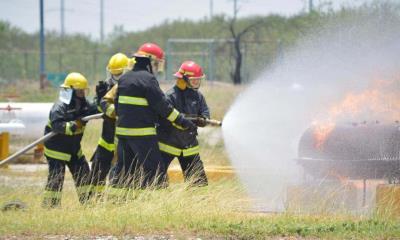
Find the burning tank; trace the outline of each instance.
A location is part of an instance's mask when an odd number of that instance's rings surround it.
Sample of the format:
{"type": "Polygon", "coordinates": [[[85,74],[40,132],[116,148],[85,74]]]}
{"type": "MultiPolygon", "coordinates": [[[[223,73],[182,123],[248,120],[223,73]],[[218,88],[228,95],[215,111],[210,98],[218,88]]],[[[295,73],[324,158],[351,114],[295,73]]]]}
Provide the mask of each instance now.
{"type": "Polygon", "coordinates": [[[313,176],[315,178],[334,178],[341,176],[351,179],[387,179],[391,182],[396,181],[400,178],[400,125],[398,121],[391,123],[381,123],[377,121],[375,122],[349,123],[341,123],[324,125],[316,125],[309,128],[304,132],[299,142],[298,149],[298,162],[303,168],[306,174],[313,176]]]}

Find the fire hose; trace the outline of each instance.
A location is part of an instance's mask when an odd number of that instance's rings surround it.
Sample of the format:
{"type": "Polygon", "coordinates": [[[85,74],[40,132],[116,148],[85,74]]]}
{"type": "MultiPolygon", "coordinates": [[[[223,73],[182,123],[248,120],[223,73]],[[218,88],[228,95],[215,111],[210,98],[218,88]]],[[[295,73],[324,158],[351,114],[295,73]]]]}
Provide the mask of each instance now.
{"type": "MultiPolygon", "coordinates": [[[[18,157],[34,147],[39,144],[43,142],[44,142],[52,137],[58,133],[52,132],[50,132],[48,133],[42,137],[36,140],[30,144],[13,154],[0,162],[0,166],[1,166],[18,158],[18,157]]],[[[81,120],[86,122],[90,120],[101,118],[103,115],[103,113],[97,113],[99,114],[90,115],[83,118],[81,120]]]]}

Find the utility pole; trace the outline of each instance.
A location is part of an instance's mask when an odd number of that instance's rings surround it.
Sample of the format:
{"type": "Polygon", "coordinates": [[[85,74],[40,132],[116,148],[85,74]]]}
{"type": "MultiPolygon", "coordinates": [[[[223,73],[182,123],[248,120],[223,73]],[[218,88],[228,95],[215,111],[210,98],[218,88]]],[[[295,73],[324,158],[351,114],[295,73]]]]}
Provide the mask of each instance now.
{"type": "Polygon", "coordinates": [[[40,12],[40,88],[41,90],[44,89],[45,85],[46,74],[45,71],[45,56],[44,51],[45,53],[44,45],[45,41],[44,28],[44,0],[40,0],[40,8],[39,6],[40,12]]]}
{"type": "Polygon", "coordinates": [[[209,6],[210,18],[211,20],[213,17],[213,0],[210,0],[209,6]]]}
{"type": "Polygon", "coordinates": [[[233,0],[234,4],[233,7],[234,5],[233,12],[234,10],[233,15],[234,19],[236,19],[237,11],[237,0],[233,0]]]}
{"type": "Polygon", "coordinates": [[[100,0],[100,42],[102,43],[104,39],[104,0],[100,0]]]}
{"type": "Polygon", "coordinates": [[[313,10],[313,0],[309,0],[309,12],[311,13],[313,10]]]}
{"type": "Polygon", "coordinates": [[[61,38],[63,41],[65,34],[65,9],[64,0],[60,0],[60,24],[61,34],[61,38]]]}

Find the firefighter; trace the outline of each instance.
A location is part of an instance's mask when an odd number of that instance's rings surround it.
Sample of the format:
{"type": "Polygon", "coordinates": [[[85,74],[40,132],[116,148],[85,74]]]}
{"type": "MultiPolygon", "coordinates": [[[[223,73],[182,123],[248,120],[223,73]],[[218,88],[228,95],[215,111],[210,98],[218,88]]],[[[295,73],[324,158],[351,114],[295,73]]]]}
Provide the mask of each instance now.
{"type": "Polygon", "coordinates": [[[165,169],[159,149],[155,126],[158,121],[158,115],[177,125],[185,129],[196,130],[195,124],[188,120],[171,105],[166,99],[164,94],[160,88],[157,80],[153,74],[153,71],[158,71],[162,66],[164,54],[162,49],[157,45],[153,43],[147,43],[142,45],[134,55],[135,59],[135,64],[132,71],[125,73],[120,79],[117,86],[110,90],[103,99],[104,108],[108,114],[112,115],[116,113],[117,118],[116,135],[118,139],[117,154],[118,158],[111,181],[111,186],[114,191],[115,195],[124,195],[125,190],[131,188],[137,189],[151,187],[162,187],[165,180],[165,169]],[[116,109],[115,113],[112,109],[116,109]]]}
{"type": "MultiPolygon", "coordinates": [[[[197,132],[189,129],[183,129],[161,118],[157,131],[159,139],[159,147],[162,154],[164,164],[168,167],[173,159],[177,157],[183,172],[185,181],[190,183],[195,186],[203,186],[207,185],[207,178],[205,173],[203,164],[200,158],[198,141],[196,137],[197,132]]],[[[195,122],[198,127],[204,127],[206,124],[205,119],[210,119],[210,112],[205,99],[199,90],[202,81],[205,77],[201,66],[192,61],[186,61],[181,64],[179,69],[174,75],[176,78],[176,85],[166,92],[167,100],[180,112],[189,117],[197,119],[195,122]]]]}
{"type": "Polygon", "coordinates": [[[60,205],[62,191],[65,173],[65,166],[68,166],[74,180],[80,203],[85,203],[88,198],[89,174],[89,166],[82,152],[80,143],[82,138],[86,123],[79,119],[97,112],[95,105],[88,102],[85,97],[88,87],[88,83],[85,77],[81,73],[71,72],[65,79],[61,87],[59,100],[52,106],[49,116],[49,121],[45,128],[45,134],[52,132],[58,133],[44,143],[45,147],[44,154],[47,160],[49,168],[47,183],[45,189],[43,204],[44,207],[56,207],[60,205]]]}
{"type": "MultiPolygon", "coordinates": [[[[115,149],[114,139],[115,135],[115,119],[107,115],[103,115],[102,132],[96,150],[91,159],[92,164],[91,166],[90,181],[93,193],[99,194],[103,192],[106,181],[107,174],[109,173],[114,155],[115,149]]],[[[132,65],[132,60],[122,53],[117,53],[110,58],[107,67],[107,79],[104,81],[100,81],[96,87],[96,101],[99,111],[104,112],[100,105],[100,101],[109,90],[117,83],[119,79],[132,65]]]]}

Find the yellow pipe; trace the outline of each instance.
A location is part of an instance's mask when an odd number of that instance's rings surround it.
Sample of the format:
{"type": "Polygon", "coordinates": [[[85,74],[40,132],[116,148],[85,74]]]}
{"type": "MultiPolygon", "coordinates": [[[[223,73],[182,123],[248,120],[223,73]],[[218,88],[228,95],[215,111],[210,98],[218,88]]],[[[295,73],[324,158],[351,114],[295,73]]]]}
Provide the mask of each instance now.
{"type": "Polygon", "coordinates": [[[8,157],[9,153],[9,133],[7,132],[4,132],[0,133],[0,160],[2,160],[8,157]]]}
{"type": "MultiPolygon", "coordinates": [[[[235,171],[234,171],[232,167],[228,166],[206,166],[205,169],[208,180],[208,181],[213,182],[228,179],[232,179],[236,177],[235,171]]],[[[170,184],[171,183],[176,183],[183,182],[183,176],[181,168],[178,166],[173,166],[168,169],[168,175],[170,184]]]]}

